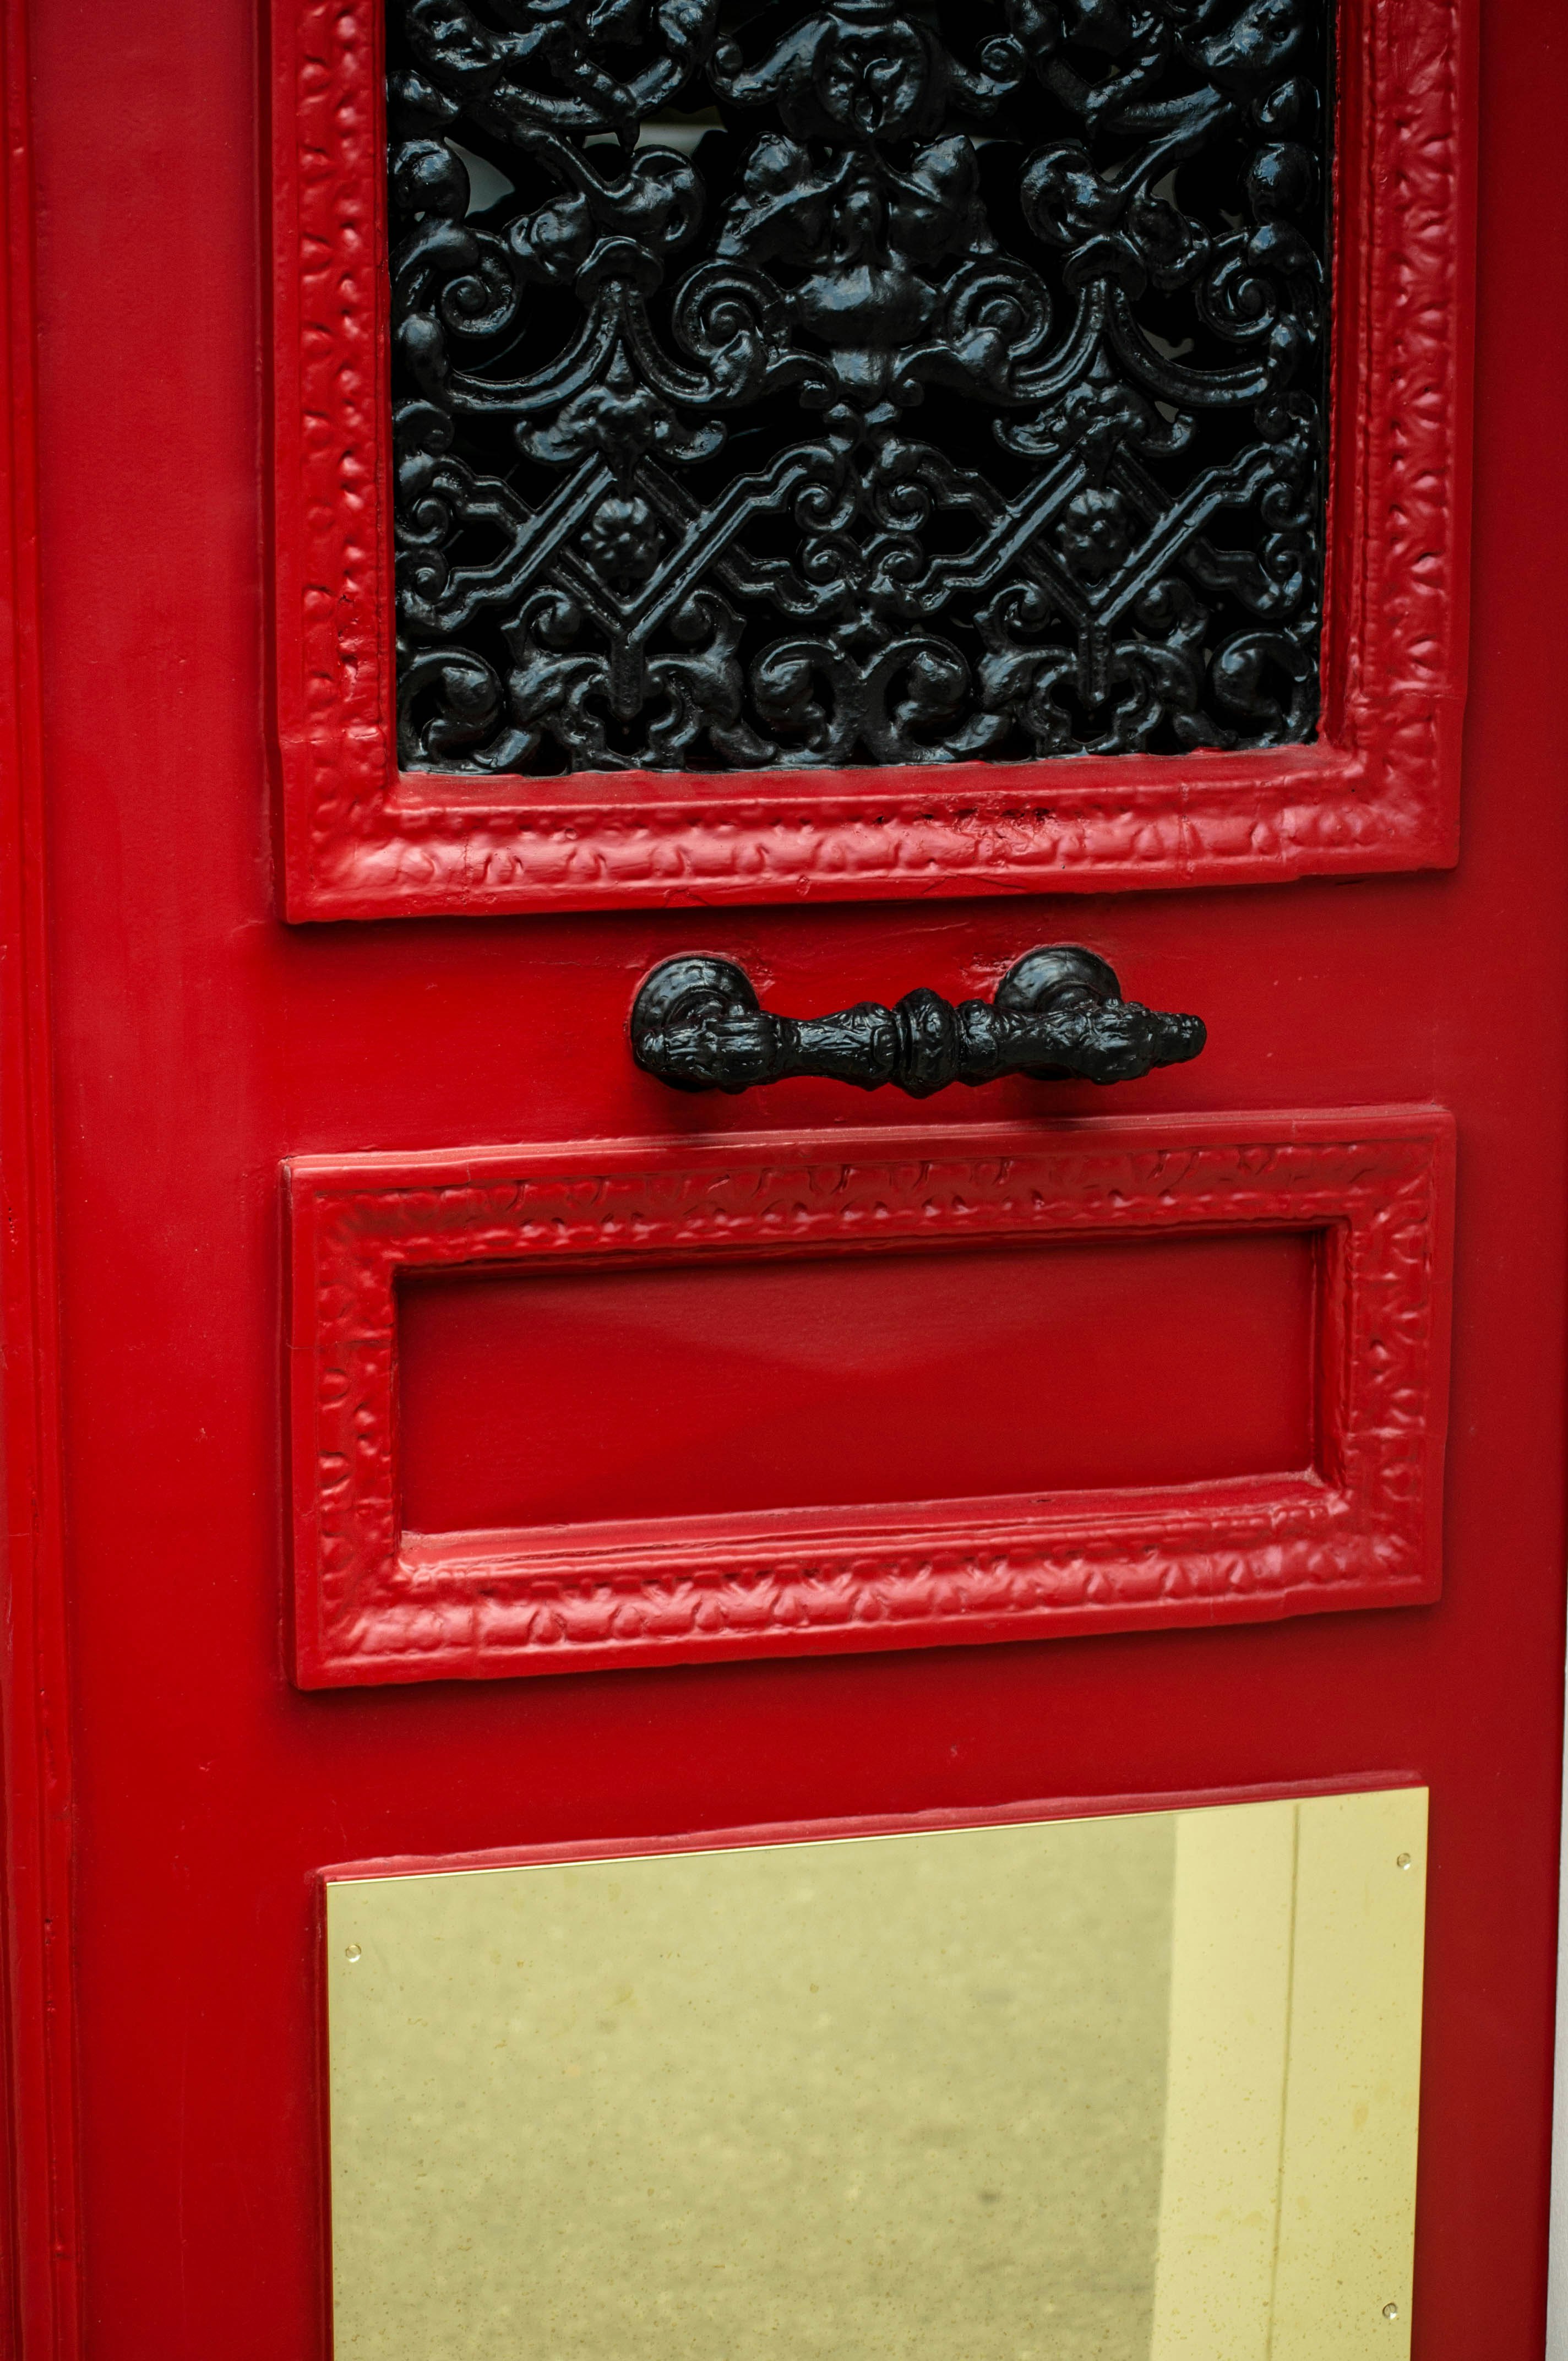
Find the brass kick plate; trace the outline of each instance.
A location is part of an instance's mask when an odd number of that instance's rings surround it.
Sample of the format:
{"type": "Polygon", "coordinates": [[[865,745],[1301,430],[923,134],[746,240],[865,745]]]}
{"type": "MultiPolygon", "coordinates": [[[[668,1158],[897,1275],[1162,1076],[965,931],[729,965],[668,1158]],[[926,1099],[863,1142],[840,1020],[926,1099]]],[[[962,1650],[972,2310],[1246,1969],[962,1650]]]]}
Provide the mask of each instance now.
{"type": "Polygon", "coordinates": [[[1426,1793],[1409,1789],[1291,1801],[521,1867],[330,1880],[327,1891],[334,2317],[337,2361],[1402,2361],[1409,2351],[1421,1982],[1426,1793]]]}

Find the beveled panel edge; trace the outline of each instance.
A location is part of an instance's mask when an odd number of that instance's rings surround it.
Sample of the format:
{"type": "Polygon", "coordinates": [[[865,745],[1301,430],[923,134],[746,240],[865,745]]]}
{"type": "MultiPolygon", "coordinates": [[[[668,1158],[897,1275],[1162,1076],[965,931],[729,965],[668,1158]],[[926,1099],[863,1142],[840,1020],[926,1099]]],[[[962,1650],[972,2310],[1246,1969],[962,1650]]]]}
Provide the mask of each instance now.
{"type": "Polygon", "coordinates": [[[744,1823],[622,1837],[592,1837],[475,1850],[356,1857],[318,1866],[312,1875],[317,1894],[342,1881],[546,1864],[632,1860],[657,1854],[793,1845],[854,1838],[927,1833],[1146,1814],[1420,1789],[1429,1785],[1425,1772],[1403,1765],[1311,1778],[1191,1788],[1137,1790],[1108,1794],[1021,1797],[998,1804],[937,1806],[916,1812],[841,1815],[787,1821],[744,1823]]]}

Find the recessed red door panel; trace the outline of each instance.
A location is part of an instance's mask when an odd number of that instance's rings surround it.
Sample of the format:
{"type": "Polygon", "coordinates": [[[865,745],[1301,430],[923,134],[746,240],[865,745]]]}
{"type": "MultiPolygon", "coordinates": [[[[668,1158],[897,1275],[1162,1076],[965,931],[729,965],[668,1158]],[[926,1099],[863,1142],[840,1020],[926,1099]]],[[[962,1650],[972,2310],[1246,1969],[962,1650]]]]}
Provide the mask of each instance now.
{"type": "MultiPolygon", "coordinates": [[[[327,1870],[682,1850],[684,1840],[1070,1818],[1130,1805],[1426,1788],[1431,1832],[1411,2350],[1423,2361],[1536,2361],[1542,2334],[1563,1651],[1568,757],[1558,681],[1568,576],[1568,221],[1555,161],[1568,60],[1550,10],[1348,0],[1333,28],[1321,714],[1288,743],[1190,743],[926,760],[957,674],[916,668],[886,708],[923,757],[646,767],[607,708],[614,768],[396,762],[389,558],[393,290],[381,170],[381,10],[221,0],[5,9],[10,498],[0,730],[0,1062],[7,1561],[5,2331],[23,2361],[325,2361],[331,2350],[319,1881],[327,1870]],[[688,1094],[636,1064],[628,1028],[637,991],[662,961],[700,952],[739,963],[770,1016],[982,1004],[1026,951],[1087,945],[1139,1004],[1203,1018],[1202,1055],[1110,1086],[1016,1071],[920,1102],[817,1075],[688,1094]]],[[[1152,536],[1198,513],[1157,452],[1045,528],[1072,469],[1040,427],[1032,466],[962,510],[1005,503],[1098,663],[1128,513],[1152,536]]],[[[552,556],[634,638],[654,534],[625,492],[619,576],[591,457],[581,523],[552,556]]],[[[923,261],[971,326],[967,401],[1017,393],[959,248],[923,261]]],[[[802,675],[775,661],[733,747],[811,744],[802,675]]],[[[1268,596],[1226,540],[1208,539],[1183,579],[1268,596]]],[[[716,591],[784,562],[782,509],[716,591]]],[[[698,362],[655,310],[674,415],[698,362]]],[[[1295,163],[1272,161],[1247,236],[1273,233],[1295,163]]],[[[666,542],[691,526],[681,459],[664,452],[666,542]]],[[[1004,129],[1029,30],[991,61],[1004,129]]],[[[923,415],[965,433],[959,391],[932,376],[923,415]]],[[[636,130],[572,168],[601,185],[636,130]]]]}

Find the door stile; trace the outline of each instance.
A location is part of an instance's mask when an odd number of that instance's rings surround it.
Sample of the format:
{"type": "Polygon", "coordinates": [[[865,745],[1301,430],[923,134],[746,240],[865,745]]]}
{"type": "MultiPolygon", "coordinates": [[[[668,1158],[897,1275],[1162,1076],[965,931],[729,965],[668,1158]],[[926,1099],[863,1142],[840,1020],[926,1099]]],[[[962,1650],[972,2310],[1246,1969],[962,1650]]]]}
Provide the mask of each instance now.
{"type": "Polygon", "coordinates": [[[63,1556],[55,1179],[38,647],[33,200],[25,0],[0,0],[0,271],[4,272],[0,379],[0,1457],[5,1503],[0,1707],[5,1804],[0,1897],[5,1920],[3,2068],[6,2136],[0,2229],[0,2344],[27,2361],[66,2361],[81,2352],[71,1911],[72,1808],[63,1556]]]}

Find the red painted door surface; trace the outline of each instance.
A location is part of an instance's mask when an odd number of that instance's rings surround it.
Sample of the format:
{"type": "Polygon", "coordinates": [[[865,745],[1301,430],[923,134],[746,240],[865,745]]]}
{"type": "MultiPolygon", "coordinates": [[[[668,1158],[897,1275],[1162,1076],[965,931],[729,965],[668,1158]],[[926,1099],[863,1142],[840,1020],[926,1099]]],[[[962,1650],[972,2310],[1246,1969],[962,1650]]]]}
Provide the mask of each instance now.
{"type": "Polygon", "coordinates": [[[1415,233],[1335,332],[1391,394],[1378,448],[1414,450],[1443,410],[1447,456],[1380,511],[1335,511],[1348,575],[1409,526],[1413,573],[1448,566],[1445,695],[1470,671],[1461,754],[1432,755],[1406,843],[1395,755],[1364,845],[1326,825],[1299,861],[1259,852],[1265,819],[1179,820],[1143,878],[1099,854],[1064,884],[995,859],[865,873],[852,824],[825,881],[647,871],[598,895],[530,872],[518,890],[452,889],[453,864],[313,871],[289,814],[302,741],[276,685],[320,486],[289,508],[286,418],[302,330],[274,290],[273,208],[291,100],[252,0],[16,0],[8,8],[12,559],[4,971],[8,1343],[9,2349],[33,2361],[312,2361],[328,2350],[315,1876],[327,1864],[1107,1797],[1179,1796],[1419,1775],[1433,1798],[1414,2346],[1423,2361],[1531,2361],[1542,2341],[1563,1661],[1568,774],[1563,686],[1568,589],[1568,22],[1560,5],[1487,0],[1456,16],[1458,199],[1437,263],[1415,233]],[[920,1104],[804,1079],[738,1097],[677,1097],[631,1063],[625,1027],[639,981],[679,951],[739,959],[773,1008],[802,1016],[921,987],[983,995],[1026,949],[1089,943],[1141,1001],[1205,1017],[1202,1058],[1112,1090],[1015,1078],[920,1104]],[[1376,342],[1407,266],[1461,364],[1434,395],[1376,342]],[[1471,288],[1475,379],[1469,616],[1462,588],[1471,288]]]}

